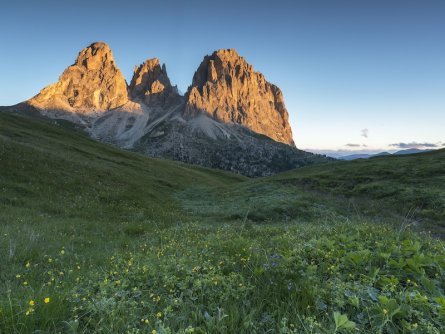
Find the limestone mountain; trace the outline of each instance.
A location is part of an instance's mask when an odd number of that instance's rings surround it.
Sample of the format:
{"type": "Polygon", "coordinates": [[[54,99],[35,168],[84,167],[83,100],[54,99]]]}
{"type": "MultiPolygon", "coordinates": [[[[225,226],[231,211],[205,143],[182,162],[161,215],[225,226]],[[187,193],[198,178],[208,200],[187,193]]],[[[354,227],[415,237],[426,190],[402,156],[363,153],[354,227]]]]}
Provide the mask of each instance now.
{"type": "Polygon", "coordinates": [[[42,90],[34,97],[28,101],[29,104],[43,111],[51,112],[58,111],[82,114],[89,114],[97,112],[102,113],[106,111],[120,106],[128,102],[128,97],[127,84],[121,72],[115,63],[111,50],[108,45],[102,42],[97,42],[83,49],[79,54],[74,64],[68,67],[60,77],[57,83],[48,86],[42,90]]]}
{"type": "Polygon", "coordinates": [[[101,42],[91,45],[81,51],[74,63],[65,70],[57,83],[44,88],[38,95],[7,110],[34,111],[51,118],[68,120],[80,126],[93,138],[155,157],[167,158],[208,167],[223,169],[251,176],[263,176],[310,164],[327,162],[327,158],[299,150],[295,148],[282,93],[277,87],[267,82],[263,75],[258,72],[233,50],[220,50],[205,58],[194,75],[192,83],[185,96],[180,95],[169,79],[166,68],[157,58],[149,59],[136,67],[129,86],[115,63],[109,46],[101,42]]]}
{"type": "Polygon", "coordinates": [[[240,124],[257,133],[263,134],[279,142],[294,145],[291,128],[288,121],[288,113],[285,107],[282,92],[277,86],[269,83],[261,73],[255,71],[251,65],[233,49],[221,49],[205,57],[194,75],[192,84],[189,88],[187,94],[187,102],[184,115],[189,118],[201,113],[206,113],[219,122],[240,124]]]}
{"type": "Polygon", "coordinates": [[[161,66],[158,58],[147,59],[143,64],[135,67],[133,76],[129,88],[131,97],[135,99],[139,99],[148,104],[153,97],[168,94],[174,91],[167,73],[165,63],[161,66]]]}

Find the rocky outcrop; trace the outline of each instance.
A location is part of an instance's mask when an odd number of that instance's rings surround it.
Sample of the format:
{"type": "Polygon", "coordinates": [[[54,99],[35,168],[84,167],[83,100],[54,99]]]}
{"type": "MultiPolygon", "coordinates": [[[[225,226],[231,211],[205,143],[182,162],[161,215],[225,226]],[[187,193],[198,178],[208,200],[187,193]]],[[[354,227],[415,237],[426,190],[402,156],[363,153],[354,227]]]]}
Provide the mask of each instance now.
{"type": "Polygon", "coordinates": [[[269,83],[261,73],[254,71],[253,66],[249,65],[244,58],[239,56],[234,49],[221,49],[205,57],[194,75],[192,84],[189,88],[187,94],[187,102],[184,113],[185,118],[191,119],[203,112],[219,122],[240,124],[257,133],[263,134],[279,142],[294,146],[291,129],[288,120],[288,114],[284,104],[283,95],[278,87],[269,83]]]}
{"type": "Polygon", "coordinates": [[[129,87],[130,93],[133,98],[142,97],[149,94],[156,94],[161,93],[172,88],[170,81],[168,77],[165,64],[161,66],[158,58],[155,58],[146,60],[143,64],[135,67],[133,77],[129,87]]]}
{"type": "Polygon", "coordinates": [[[147,105],[159,104],[166,105],[176,104],[180,98],[177,88],[171,85],[167,72],[165,64],[161,66],[158,58],[155,58],[147,60],[141,65],[135,67],[133,76],[129,88],[130,96],[133,100],[142,102],[147,105]]]}
{"type": "Polygon", "coordinates": [[[115,108],[127,103],[128,97],[127,84],[121,72],[114,62],[112,53],[108,45],[102,42],[97,42],[83,49],[79,54],[74,64],[68,67],[60,77],[57,83],[50,85],[45,88],[37,95],[28,101],[29,104],[39,109],[46,110],[53,110],[71,112],[86,114],[105,111],[115,108]]]}

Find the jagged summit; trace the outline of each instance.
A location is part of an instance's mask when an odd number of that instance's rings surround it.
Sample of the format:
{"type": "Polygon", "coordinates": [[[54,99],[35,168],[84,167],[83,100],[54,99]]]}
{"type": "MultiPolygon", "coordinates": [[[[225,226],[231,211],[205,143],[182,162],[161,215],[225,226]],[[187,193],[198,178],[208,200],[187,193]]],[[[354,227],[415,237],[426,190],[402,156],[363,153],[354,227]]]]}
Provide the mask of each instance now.
{"type": "Polygon", "coordinates": [[[88,70],[98,69],[104,64],[108,62],[113,63],[114,59],[110,47],[104,42],[95,42],[90,45],[82,50],[79,54],[74,64],[80,66],[85,66],[88,70]]]}
{"type": "Polygon", "coordinates": [[[150,94],[158,94],[172,89],[172,85],[168,76],[165,64],[161,66],[158,58],[153,58],[147,60],[139,66],[135,66],[133,77],[129,87],[131,98],[143,98],[150,94]]]}
{"type": "Polygon", "coordinates": [[[127,84],[121,72],[115,63],[111,49],[106,43],[100,42],[92,44],[81,51],[73,64],[66,69],[60,77],[57,83],[45,87],[40,93],[27,102],[38,109],[49,111],[61,111],[88,114],[96,112],[101,112],[115,108],[125,104],[128,100],[127,84]]]}
{"type": "Polygon", "coordinates": [[[223,75],[223,71],[219,71],[219,74],[216,70],[215,64],[215,60],[221,64],[226,63],[231,65],[238,62],[243,62],[248,68],[249,71],[254,71],[253,67],[246,62],[243,57],[239,56],[239,55],[235,49],[220,49],[215,51],[210,55],[205,56],[203,60],[198,68],[194,74],[192,84],[188,89],[189,93],[193,87],[197,87],[202,92],[203,87],[207,81],[211,82],[215,81],[223,75]]]}
{"type": "Polygon", "coordinates": [[[255,132],[266,135],[275,140],[286,144],[293,145],[292,132],[288,120],[288,114],[284,104],[282,92],[277,86],[270,84],[260,72],[256,72],[253,67],[233,49],[221,49],[216,51],[209,56],[205,56],[194,75],[192,84],[189,88],[187,94],[187,102],[184,113],[186,118],[191,118],[203,112],[219,122],[240,124],[255,132]]]}

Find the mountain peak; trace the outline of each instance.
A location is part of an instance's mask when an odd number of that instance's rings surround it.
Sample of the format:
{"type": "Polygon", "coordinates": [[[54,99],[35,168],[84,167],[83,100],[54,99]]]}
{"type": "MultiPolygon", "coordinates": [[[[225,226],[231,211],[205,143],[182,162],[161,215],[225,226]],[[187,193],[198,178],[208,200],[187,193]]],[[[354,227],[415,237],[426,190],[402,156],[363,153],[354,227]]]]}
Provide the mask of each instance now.
{"type": "Polygon", "coordinates": [[[115,62],[110,47],[104,42],[95,42],[90,45],[82,50],[79,54],[75,62],[75,65],[80,66],[84,66],[88,69],[96,69],[106,62],[115,62]]]}
{"type": "Polygon", "coordinates": [[[227,49],[219,49],[213,52],[212,56],[229,57],[236,57],[241,58],[235,48],[229,48],[227,49]]]}
{"type": "Polygon", "coordinates": [[[283,94],[278,87],[268,82],[260,72],[256,72],[253,67],[233,49],[221,49],[214,52],[209,56],[205,56],[194,75],[192,83],[187,92],[187,103],[184,114],[186,118],[192,118],[204,113],[216,120],[225,123],[234,123],[242,125],[257,133],[263,134],[277,141],[294,146],[292,132],[288,120],[288,114],[284,105],[283,94]]]}
{"type": "Polygon", "coordinates": [[[110,49],[109,45],[105,42],[101,41],[96,41],[98,42],[94,42],[87,47],[88,48],[94,48],[92,49],[97,48],[95,49],[107,48],[109,51],[110,49]]]}
{"type": "Polygon", "coordinates": [[[240,56],[236,49],[231,48],[229,49],[219,49],[215,51],[209,56],[206,57],[208,57],[212,60],[220,60],[221,62],[236,63],[241,63],[245,64],[249,66],[253,69],[253,66],[248,64],[244,57],[240,56]]]}
{"type": "Polygon", "coordinates": [[[128,100],[127,84],[120,70],[115,64],[111,49],[105,42],[96,42],[83,49],[75,60],[74,64],[65,69],[58,82],[48,86],[41,90],[39,94],[26,102],[42,110],[53,111],[73,112],[83,114],[88,114],[94,112],[101,112],[115,108],[125,104],[128,100]]]}
{"type": "Polygon", "coordinates": [[[171,91],[172,87],[170,80],[168,76],[165,64],[161,66],[158,58],[152,58],[147,60],[138,66],[135,66],[133,77],[129,87],[130,93],[133,98],[143,98],[151,94],[159,94],[167,91],[171,91]]]}

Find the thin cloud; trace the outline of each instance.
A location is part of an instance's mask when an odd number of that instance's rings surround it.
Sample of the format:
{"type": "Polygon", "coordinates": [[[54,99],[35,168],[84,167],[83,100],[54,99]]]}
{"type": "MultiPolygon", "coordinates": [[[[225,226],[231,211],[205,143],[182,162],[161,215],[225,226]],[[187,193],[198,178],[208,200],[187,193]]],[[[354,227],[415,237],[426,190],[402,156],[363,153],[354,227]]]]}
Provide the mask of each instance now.
{"type": "Polygon", "coordinates": [[[403,149],[410,148],[436,148],[441,146],[441,144],[439,143],[430,143],[426,142],[422,143],[412,142],[405,143],[401,142],[402,143],[398,143],[390,144],[389,146],[403,149]]]}
{"type": "Polygon", "coordinates": [[[355,144],[349,143],[344,146],[351,147],[358,147],[362,146],[359,144],[355,144]]]}
{"type": "Polygon", "coordinates": [[[361,132],[361,136],[367,138],[368,138],[368,135],[369,131],[366,127],[365,129],[362,129],[361,132]]]}

